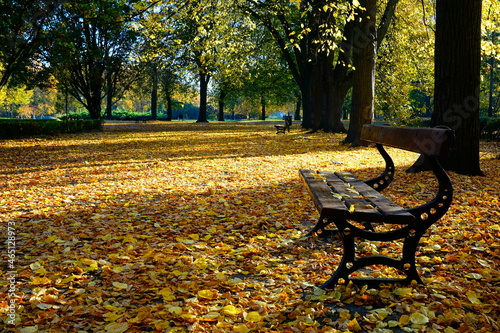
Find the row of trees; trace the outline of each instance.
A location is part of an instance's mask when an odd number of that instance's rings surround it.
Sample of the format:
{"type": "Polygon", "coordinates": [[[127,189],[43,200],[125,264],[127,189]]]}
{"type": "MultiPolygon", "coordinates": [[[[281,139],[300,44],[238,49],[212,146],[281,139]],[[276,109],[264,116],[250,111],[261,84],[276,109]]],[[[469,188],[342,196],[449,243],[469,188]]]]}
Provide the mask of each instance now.
{"type": "Polygon", "coordinates": [[[206,121],[206,111],[209,83],[213,83],[213,95],[217,97],[222,121],[224,101],[244,98],[256,100],[265,107],[269,100],[281,104],[295,98],[295,87],[276,47],[261,27],[255,25],[235,3],[216,1],[205,3],[165,1],[127,1],[105,0],[88,3],[84,1],[63,1],[49,0],[42,2],[27,0],[2,3],[2,48],[0,52],[1,87],[10,82],[12,87],[18,84],[53,86],[57,84],[58,91],[66,97],[70,96],[82,104],[93,118],[99,118],[105,115],[110,116],[113,105],[124,98],[124,93],[133,88],[137,91],[150,90],[152,117],[156,116],[159,98],[167,104],[167,109],[170,113],[177,97],[186,95],[192,87],[191,82],[197,79],[200,85],[200,121],[206,121]],[[37,13],[44,13],[41,20],[37,13]],[[237,89],[238,95],[230,96],[237,89]]]}
{"type": "Polygon", "coordinates": [[[222,121],[227,107],[249,100],[259,104],[264,118],[268,104],[283,104],[292,100],[301,104],[304,128],[337,132],[346,132],[341,120],[346,109],[346,100],[350,100],[350,125],[346,142],[357,143],[360,127],[372,120],[375,108],[388,119],[406,118],[411,108],[428,111],[435,100],[433,124],[446,124],[467,131],[476,126],[479,113],[479,91],[481,84],[488,93],[488,111],[492,116],[498,108],[498,58],[499,4],[494,0],[432,1],[398,0],[310,0],[294,1],[272,0],[211,0],[203,2],[180,0],[98,0],[90,3],[82,0],[2,0],[0,7],[0,87],[22,85],[56,89],[64,97],[65,105],[71,96],[87,109],[92,118],[111,116],[112,108],[132,90],[147,90],[150,97],[152,118],[156,118],[159,100],[163,100],[170,118],[175,100],[189,92],[190,82],[198,81],[200,111],[198,121],[207,121],[207,106],[210,88],[222,121]],[[464,116],[460,126],[444,113],[455,105],[464,105],[474,116],[464,116]],[[436,38],[436,63],[433,64],[434,35],[436,38]],[[483,18],[482,59],[481,54],[481,14],[483,18]],[[464,85],[466,81],[476,86],[474,90],[464,85]],[[466,16],[471,13],[477,14],[473,19],[466,16]],[[467,76],[453,76],[457,71],[467,76]],[[459,95],[449,98],[461,88],[459,95]],[[477,99],[473,109],[471,98],[477,99]],[[474,69],[465,69],[474,62],[474,69]],[[448,42],[463,39],[463,43],[448,42]],[[456,11],[455,17],[447,14],[456,11]],[[433,80],[434,66],[437,74],[433,80]]]}

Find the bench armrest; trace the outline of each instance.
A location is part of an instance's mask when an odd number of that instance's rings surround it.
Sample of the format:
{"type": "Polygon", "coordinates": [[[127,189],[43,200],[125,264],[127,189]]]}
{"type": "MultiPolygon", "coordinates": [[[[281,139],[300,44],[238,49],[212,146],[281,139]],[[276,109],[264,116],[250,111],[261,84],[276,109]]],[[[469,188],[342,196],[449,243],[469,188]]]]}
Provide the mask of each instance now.
{"type": "Polygon", "coordinates": [[[378,150],[384,159],[386,165],[385,169],[379,176],[366,181],[365,183],[379,192],[383,190],[393,181],[395,172],[395,167],[392,159],[386,151],[382,145],[377,143],[376,146],[378,150]]]}

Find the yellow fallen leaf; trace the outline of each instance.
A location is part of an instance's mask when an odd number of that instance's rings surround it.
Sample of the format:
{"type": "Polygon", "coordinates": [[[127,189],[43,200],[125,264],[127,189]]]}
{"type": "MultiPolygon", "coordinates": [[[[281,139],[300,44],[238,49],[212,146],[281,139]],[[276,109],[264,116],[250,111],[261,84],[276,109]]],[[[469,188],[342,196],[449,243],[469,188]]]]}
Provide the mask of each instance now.
{"type": "Polygon", "coordinates": [[[414,324],[421,325],[429,322],[429,318],[423,314],[419,312],[415,312],[410,315],[410,321],[414,324]]]}
{"type": "Polygon", "coordinates": [[[221,315],[217,312],[210,312],[202,316],[202,319],[206,321],[213,321],[217,320],[217,318],[221,315]]]}
{"type": "Polygon", "coordinates": [[[34,285],[47,285],[52,283],[52,282],[49,278],[45,277],[36,277],[32,280],[31,284],[34,285]]]}
{"type": "Polygon", "coordinates": [[[412,288],[396,288],[393,293],[396,295],[401,296],[410,296],[412,293],[412,288]]]}
{"type": "Polygon", "coordinates": [[[472,304],[478,304],[476,305],[482,304],[481,299],[480,301],[479,296],[475,291],[471,290],[468,290],[466,293],[467,297],[472,304]]]}
{"type": "Polygon", "coordinates": [[[477,273],[469,273],[464,276],[471,279],[481,280],[484,277],[481,274],[477,273]]]}
{"type": "Polygon", "coordinates": [[[170,288],[163,288],[157,293],[162,296],[164,300],[168,301],[170,300],[174,300],[175,298],[175,296],[170,288]]]}
{"type": "Polygon", "coordinates": [[[217,294],[215,291],[211,290],[202,290],[198,291],[198,295],[200,298],[211,299],[209,300],[216,298],[217,294]]]}
{"type": "Polygon", "coordinates": [[[313,319],[308,315],[307,317],[306,315],[305,321],[304,319],[301,323],[306,326],[315,326],[317,325],[317,321],[313,319]]]}
{"type": "Polygon", "coordinates": [[[111,311],[122,311],[126,309],[119,307],[118,307],[110,304],[106,304],[105,303],[104,308],[111,311]]]}
{"type": "Polygon", "coordinates": [[[236,333],[247,333],[251,331],[245,324],[238,324],[234,326],[233,327],[233,331],[236,333]]]}
{"type": "Polygon", "coordinates": [[[254,311],[247,313],[247,315],[245,316],[245,320],[251,322],[258,322],[262,320],[262,316],[257,312],[255,311],[254,311]]]}
{"type": "Polygon", "coordinates": [[[112,235],[109,233],[105,235],[100,237],[102,240],[106,241],[112,238],[112,235]]]}
{"type": "Polygon", "coordinates": [[[105,328],[107,333],[122,333],[129,329],[129,324],[126,322],[122,322],[124,323],[111,323],[107,325],[106,326],[105,328]]]}
{"type": "Polygon", "coordinates": [[[30,267],[33,271],[39,270],[38,269],[42,268],[42,265],[38,262],[37,262],[30,264],[29,268],[30,267]]]}
{"type": "Polygon", "coordinates": [[[125,243],[137,243],[137,240],[130,234],[125,237],[124,238],[122,242],[125,243]]]}
{"type": "Polygon", "coordinates": [[[221,311],[222,314],[225,315],[235,316],[241,313],[241,310],[236,307],[233,305],[227,305],[223,307],[221,311]]]}
{"type": "Polygon", "coordinates": [[[182,314],[182,308],[178,306],[170,306],[168,309],[169,312],[173,314],[179,315],[182,314]]]}
{"type": "Polygon", "coordinates": [[[120,289],[128,289],[129,286],[127,284],[118,282],[113,282],[112,284],[115,288],[120,289]]]}
{"type": "Polygon", "coordinates": [[[27,326],[29,327],[23,327],[18,329],[19,333],[33,333],[38,331],[38,326],[27,326]]]}
{"type": "Polygon", "coordinates": [[[356,331],[361,331],[362,329],[358,322],[356,318],[353,319],[347,323],[347,326],[349,330],[356,331]]]}
{"type": "Polygon", "coordinates": [[[120,314],[112,312],[109,312],[104,314],[105,321],[110,322],[115,322],[125,314],[120,314]]]}

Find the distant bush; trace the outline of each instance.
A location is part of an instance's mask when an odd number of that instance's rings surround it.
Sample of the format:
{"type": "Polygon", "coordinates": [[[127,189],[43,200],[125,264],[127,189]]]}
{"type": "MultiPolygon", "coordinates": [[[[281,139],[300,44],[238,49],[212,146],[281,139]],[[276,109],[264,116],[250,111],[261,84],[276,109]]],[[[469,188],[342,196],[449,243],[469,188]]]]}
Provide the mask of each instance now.
{"type": "Polygon", "coordinates": [[[73,112],[69,112],[68,114],[61,117],[59,118],[62,120],[79,120],[90,119],[90,115],[88,111],[84,110],[80,110],[80,111],[73,112]]]}
{"type": "Polygon", "coordinates": [[[68,121],[50,120],[32,120],[2,119],[0,122],[0,139],[5,139],[46,135],[56,135],[64,133],[69,133],[88,132],[96,130],[102,130],[102,122],[99,120],[72,120],[68,121]]]}
{"type": "Polygon", "coordinates": [[[500,118],[488,118],[484,119],[481,119],[480,125],[481,127],[481,135],[483,139],[490,140],[496,140],[500,139],[500,118]]]}
{"type": "Polygon", "coordinates": [[[431,120],[429,119],[431,118],[413,117],[415,118],[410,118],[406,120],[405,119],[404,126],[413,127],[430,127],[431,120]]]}

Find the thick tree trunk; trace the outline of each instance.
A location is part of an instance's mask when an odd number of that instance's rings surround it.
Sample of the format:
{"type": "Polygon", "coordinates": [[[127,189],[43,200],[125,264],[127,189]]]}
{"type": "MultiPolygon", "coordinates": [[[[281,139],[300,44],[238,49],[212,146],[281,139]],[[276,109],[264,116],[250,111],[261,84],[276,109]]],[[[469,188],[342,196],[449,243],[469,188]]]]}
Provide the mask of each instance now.
{"type": "Polygon", "coordinates": [[[218,105],[219,105],[218,117],[218,121],[225,121],[224,116],[224,101],[226,94],[224,91],[221,91],[219,97],[218,105]]]}
{"type": "Polygon", "coordinates": [[[312,92],[312,77],[313,79],[312,70],[308,64],[308,70],[304,72],[300,79],[301,80],[300,84],[300,88],[302,97],[302,104],[303,118],[301,126],[304,128],[309,129],[313,128],[312,119],[312,99],[313,101],[312,92]]]}
{"type": "Polygon", "coordinates": [[[172,99],[170,95],[167,95],[166,99],[167,103],[167,121],[171,121],[172,119],[172,108],[173,110],[172,103],[172,99]]]}
{"type": "Polygon", "coordinates": [[[86,96],[87,107],[90,115],[91,119],[101,119],[102,115],[102,105],[101,84],[98,84],[98,86],[94,86],[90,88],[92,89],[90,92],[88,96],[86,96]]]}
{"type": "Polygon", "coordinates": [[[207,109],[208,83],[210,79],[209,75],[204,73],[200,73],[200,105],[199,116],[197,122],[208,122],[207,117],[207,109]]]}
{"type": "Polygon", "coordinates": [[[349,91],[351,84],[343,80],[338,80],[333,82],[330,94],[328,111],[329,110],[327,121],[327,126],[323,129],[328,132],[339,133],[346,133],[346,129],[342,121],[343,107],[346,97],[349,91]]]}
{"type": "Polygon", "coordinates": [[[299,93],[297,93],[296,98],[297,96],[297,100],[294,115],[294,120],[298,121],[301,120],[300,112],[302,103],[302,95],[299,93]]]}
{"type": "Polygon", "coordinates": [[[479,102],[481,50],[481,0],[438,0],[436,4],[436,35],[435,58],[435,83],[434,110],[431,121],[433,126],[444,125],[452,128],[455,132],[455,139],[449,158],[443,163],[445,168],[461,174],[478,175],[483,175],[480,169],[479,150],[479,102]]]}
{"type": "Polygon", "coordinates": [[[152,84],[151,99],[151,116],[153,120],[157,119],[158,99],[158,72],[156,68],[153,71],[152,80],[153,80],[152,84]]]}
{"type": "Polygon", "coordinates": [[[112,117],[112,108],[113,102],[112,104],[113,94],[113,85],[112,74],[108,72],[107,79],[107,86],[106,105],[106,118],[111,119],[112,117]]]}
{"type": "Polygon", "coordinates": [[[261,120],[265,120],[266,118],[266,100],[264,95],[262,95],[261,98],[261,120]]]}
{"type": "Polygon", "coordinates": [[[359,13],[359,21],[354,33],[353,64],[355,68],[353,75],[353,84],[351,114],[351,119],[347,137],[345,142],[355,145],[359,145],[364,144],[359,140],[363,125],[372,123],[374,112],[375,67],[377,42],[375,17],[376,13],[376,0],[361,0],[360,5],[366,9],[359,13]]]}

